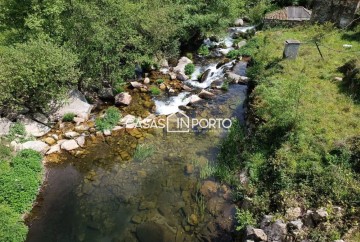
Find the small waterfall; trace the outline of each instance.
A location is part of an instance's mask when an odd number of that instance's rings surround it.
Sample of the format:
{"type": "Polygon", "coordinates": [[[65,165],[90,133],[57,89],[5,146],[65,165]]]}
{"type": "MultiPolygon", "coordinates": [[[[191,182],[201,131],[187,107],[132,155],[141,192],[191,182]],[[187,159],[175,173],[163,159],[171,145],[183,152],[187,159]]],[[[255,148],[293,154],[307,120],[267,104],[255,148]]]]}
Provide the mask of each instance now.
{"type": "Polygon", "coordinates": [[[163,99],[156,99],[154,100],[156,107],[156,114],[161,115],[168,115],[179,112],[180,111],[179,106],[183,106],[187,105],[190,101],[190,98],[186,96],[190,93],[188,92],[183,92],[178,95],[179,96],[174,96],[169,98],[163,99]]]}

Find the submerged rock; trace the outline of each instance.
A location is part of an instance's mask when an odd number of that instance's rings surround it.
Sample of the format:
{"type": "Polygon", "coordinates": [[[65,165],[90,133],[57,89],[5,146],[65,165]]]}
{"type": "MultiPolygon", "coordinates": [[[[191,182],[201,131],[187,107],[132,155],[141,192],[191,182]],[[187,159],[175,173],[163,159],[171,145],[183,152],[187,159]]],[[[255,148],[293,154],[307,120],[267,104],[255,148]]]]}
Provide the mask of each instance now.
{"type": "Polygon", "coordinates": [[[175,241],[175,236],[166,226],[162,225],[152,222],[147,222],[140,225],[136,228],[136,235],[139,241],[142,242],[164,242],[175,241]]]}
{"type": "Polygon", "coordinates": [[[209,198],[216,193],[217,193],[218,188],[218,184],[215,182],[207,180],[208,181],[204,181],[200,189],[200,193],[204,196],[208,198],[209,198]]]}

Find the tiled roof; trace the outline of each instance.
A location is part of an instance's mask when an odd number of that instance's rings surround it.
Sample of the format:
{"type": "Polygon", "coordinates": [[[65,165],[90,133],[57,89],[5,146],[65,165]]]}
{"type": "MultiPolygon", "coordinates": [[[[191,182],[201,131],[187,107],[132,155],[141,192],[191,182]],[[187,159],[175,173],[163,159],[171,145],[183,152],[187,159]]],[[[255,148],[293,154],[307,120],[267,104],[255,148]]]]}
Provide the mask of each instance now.
{"type": "Polygon", "coordinates": [[[291,6],[292,7],[287,7],[283,9],[275,11],[270,13],[265,16],[265,19],[269,19],[286,20],[301,21],[306,20],[310,20],[311,14],[312,12],[309,10],[303,7],[291,6]]]}

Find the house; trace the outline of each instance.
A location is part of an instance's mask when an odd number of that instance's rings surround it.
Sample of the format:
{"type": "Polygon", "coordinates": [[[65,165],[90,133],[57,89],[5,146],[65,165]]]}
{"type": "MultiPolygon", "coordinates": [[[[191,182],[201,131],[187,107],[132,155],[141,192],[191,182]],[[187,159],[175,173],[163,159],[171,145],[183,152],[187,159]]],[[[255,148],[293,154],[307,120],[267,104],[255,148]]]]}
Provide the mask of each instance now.
{"type": "Polygon", "coordinates": [[[322,23],[327,22],[331,22],[335,23],[339,27],[344,28],[351,24],[355,17],[356,12],[360,10],[360,0],[315,0],[314,4],[313,11],[312,21],[322,23]]]}
{"type": "Polygon", "coordinates": [[[298,6],[291,6],[269,13],[265,15],[264,22],[265,26],[271,27],[278,26],[292,26],[302,24],[307,22],[310,21],[311,17],[312,11],[305,8],[306,7],[298,6]]]}

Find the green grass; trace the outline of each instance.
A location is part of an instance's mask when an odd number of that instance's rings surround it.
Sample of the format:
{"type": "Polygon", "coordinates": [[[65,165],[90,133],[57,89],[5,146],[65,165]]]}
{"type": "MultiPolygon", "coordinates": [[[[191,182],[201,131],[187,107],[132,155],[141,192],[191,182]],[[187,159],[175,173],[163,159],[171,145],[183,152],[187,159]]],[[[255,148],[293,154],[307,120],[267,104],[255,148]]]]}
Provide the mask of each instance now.
{"type": "Polygon", "coordinates": [[[203,45],[202,44],[198,50],[198,54],[204,56],[208,56],[210,53],[210,51],[208,47],[209,46],[203,45]]]}
{"type": "Polygon", "coordinates": [[[74,119],[76,115],[73,113],[66,113],[65,115],[64,113],[64,117],[63,115],[62,121],[67,122],[72,122],[74,119]]]}
{"type": "Polygon", "coordinates": [[[10,127],[9,133],[6,138],[11,141],[17,139],[19,139],[20,142],[25,142],[25,141],[30,138],[25,136],[27,136],[26,130],[24,124],[23,124],[19,122],[14,122],[10,127]]]}
{"type": "MultiPolygon", "coordinates": [[[[328,26],[307,26],[288,29],[266,30],[257,35],[245,49],[253,58],[252,66],[247,71],[252,80],[249,87],[253,89],[250,99],[249,117],[254,126],[249,137],[235,126],[223,143],[219,157],[221,171],[218,176],[223,180],[239,181],[230,178],[238,176],[240,170],[247,170],[250,181],[242,193],[252,199],[252,210],[255,218],[260,218],[262,214],[282,212],[294,203],[307,208],[325,207],[330,204],[339,205],[345,209],[346,216],[342,219],[330,220],[329,230],[315,230],[311,236],[325,240],[330,240],[344,234],[348,230],[348,225],[358,223],[359,216],[355,215],[359,208],[360,182],[358,175],[360,154],[357,141],[351,138],[360,136],[360,105],[353,97],[343,90],[342,85],[334,81],[334,77],[342,76],[338,69],[350,60],[356,58],[355,53],[344,49],[343,44],[353,44],[352,50],[360,50],[360,41],[345,39],[345,33],[328,26]],[[286,39],[295,39],[307,43],[300,46],[299,54],[297,60],[283,60],[282,55],[286,39]],[[318,40],[325,60],[322,60],[314,43],[314,39],[318,40]]],[[[347,35],[355,34],[348,31],[347,35]]]]}
{"type": "Polygon", "coordinates": [[[186,65],[185,68],[185,74],[188,75],[188,76],[193,74],[195,70],[195,65],[191,63],[190,63],[186,65]]]}
{"type": "Polygon", "coordinates": [[[141,144],[137,146],[134,154],[134,159],[139,161],[143,161],[148,158],[152,156],[153,155],[155,150],[154,149],[151,145],[143,144],[141,144]]]}
{"type": "Polygon", "coordinates": [[[152,86],[154,87],[150,87],[150,90],[151,94],[155,96],[160,95],[161,91],[159,88],[152,86]]]}
{"type": "Polygon", "coordinates": [[[164,83],[164,80],[162,79],[157,79],[156,82],[158,84],[164,83]]]}
{"type": "Polygon", "coordinates": [[[97,118],[95,124],[96,122],[96,128],[101,131],[110,130],[112,130],[117,124],[121,118],[121,114],[118,108],[114,107],[109,107],[105,112],[104,116],[101,118],[97,118]]]}
{"type": "Polygon", "coordinates": [[[41,162],[42,158],[40,154],[31,150],[24,150],[12,157],[7,148],[0,146],[1,150],[6,150],[6,156],[2,155],[0,162],[0,235],[1,241],[7,241],[12,242],[25,241],[28,229],[23,220],[22,215],[30,210],[38,192],[39,186],[41,185],[43,169],[41,162]]]}

